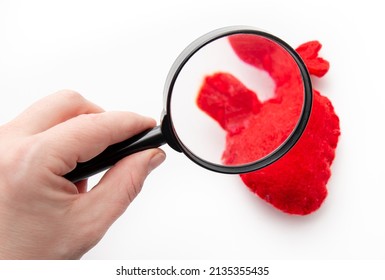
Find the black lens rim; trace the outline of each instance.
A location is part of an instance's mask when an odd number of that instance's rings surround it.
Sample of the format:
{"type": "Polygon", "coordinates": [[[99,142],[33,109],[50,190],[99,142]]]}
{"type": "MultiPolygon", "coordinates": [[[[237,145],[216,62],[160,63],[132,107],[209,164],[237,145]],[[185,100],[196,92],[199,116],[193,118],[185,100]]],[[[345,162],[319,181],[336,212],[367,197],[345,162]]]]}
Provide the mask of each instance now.
{"type": "Polygon", "coordinates": [[[181,151],[195,163],[209,170],[221,173],[232,174],[240,174],[254,171],[265,167],[276,161],[283,156],[297,143],[304,131],[310,117],[313,99],[312,86],[311,80],[306,66],[297,52],[291,46],[281,39],[271,34],[253,27],[243,26],[230,26],[215,30],[200,37],[190,44],[178,57],[171,68],[165,83],[164,94],[164,106],[163,117],[167,116],[167,126],[169,126],[168,132],[172,134],[173,145],[177,145],[176,149],[181,151]],[[235,34],[253,34],[262,36],[275,42],[285,49],[292,57],[298,66],[302,77],[304,89],[304,104],[302,109],[301,116],[295,128],[289,137],[274,151],[265,157],[254,162],[248,163],[243,165],[229,166],[209,162],[197,156],[183,144],[176,131],[172,119],[171,103],[173,88],[180,73],[184,66],[194,54],[207,44],[220,38],[235,34]]]}

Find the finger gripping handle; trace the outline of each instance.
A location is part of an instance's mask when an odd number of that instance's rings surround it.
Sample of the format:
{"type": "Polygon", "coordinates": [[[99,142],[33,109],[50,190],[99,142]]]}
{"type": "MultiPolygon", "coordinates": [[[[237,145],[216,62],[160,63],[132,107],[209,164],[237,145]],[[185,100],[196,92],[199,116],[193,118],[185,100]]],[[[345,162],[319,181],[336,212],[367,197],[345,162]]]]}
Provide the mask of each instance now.
{"type": "Polygon", "coordinates": [[[78,163],[74,170],[64,175],[64,177],[74,183],[80,181],[105,170],[111,167],[123,158],[137,152],[139,152],[147,149],[156,148],[166,143],[159,125],[154,128],[147,130],[128,139],[112,145],[108,147],[101,153],[89,161],[78,163]]]}

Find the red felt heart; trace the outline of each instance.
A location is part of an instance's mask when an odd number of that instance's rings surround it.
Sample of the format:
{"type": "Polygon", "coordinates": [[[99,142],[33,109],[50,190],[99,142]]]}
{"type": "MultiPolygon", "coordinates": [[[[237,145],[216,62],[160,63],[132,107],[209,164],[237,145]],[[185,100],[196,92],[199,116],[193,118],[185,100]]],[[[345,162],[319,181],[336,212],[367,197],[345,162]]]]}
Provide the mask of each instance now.
{"type": "MultiPolygon", "coordinates": [[[[237,55],[248,64],[268,72],[276,84],[275,97],[260,103],[256,94],[245,87],[242,83],[229,73],[219,73],[206,77],[197,99],[197,105],[214,119],[227,131],[226,146],[222,159],[225,164],[234,164],[247,162],[265,155],[277,148],[289,134],[297,121],[302,105],[298,101],[298,85],[301,81],[292,64],[288,60],[290,56],[270,40],[254,36],[239,35],[230,37],[230,43],[237,55]]],[[[327,194],[326,184],[331,175],[330,168],[335,155],[335,151],[340,133],[339,120],[330,101],[314,89],[313,94],[313,106],[309,122],[302,136],[295,146],[282,158],[262,170],[240,175],[243,181],[249,189],[280,210],[292,214],[305,215],[319,209],[327,194]]],[[[319,77],[324,75],[329,70],[329,62],[317,56],[322,44],[316,41],[312,41],[304,44],[296,49],[306,64],[310,73],[319,77]]]]}

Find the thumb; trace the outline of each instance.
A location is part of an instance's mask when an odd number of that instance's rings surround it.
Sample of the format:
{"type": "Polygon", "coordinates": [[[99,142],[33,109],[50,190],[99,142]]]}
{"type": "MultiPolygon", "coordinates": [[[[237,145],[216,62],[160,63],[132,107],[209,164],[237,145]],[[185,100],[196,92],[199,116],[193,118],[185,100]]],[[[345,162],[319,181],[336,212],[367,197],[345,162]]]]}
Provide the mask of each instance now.
{"type": "Polygon", "coordinates": [[[97,185],[89,192],[83,195],[81,202],[81,210],[83,214],[88,213],[90,217],[94,217],[94,229],[102,235],[116,219],[125,211],[128,206],[134,199],[141,190],[144,182],[148,174],[165,160],[165,153],[160,149],[150,149],[130,155],[120,161],[108,171],[105,174],[97,185]]]}

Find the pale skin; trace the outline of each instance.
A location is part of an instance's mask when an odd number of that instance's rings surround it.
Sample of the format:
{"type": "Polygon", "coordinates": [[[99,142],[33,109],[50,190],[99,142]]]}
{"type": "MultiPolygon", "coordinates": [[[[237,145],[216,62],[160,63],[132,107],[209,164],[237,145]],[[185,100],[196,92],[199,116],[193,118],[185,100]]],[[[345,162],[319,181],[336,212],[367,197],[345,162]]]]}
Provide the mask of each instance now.
{"type": "Polygon", "coordinates": [[[87,190],[87,180],[74,184],[62,177],[76,166],[76,163],[91,159],[112,144],[126,139],[157,124],[153,119],[128,112],[107,112],[84,98],[76,92],[65,90],[39,100],[13,120],[0,127],[0,259],[78,259],[98,243],[111,225],[126,209],[140,191],[148,174],[165,160],[165,153],[160,149],[152,149],[137,153],[121,160],[106,173],[94,188],[87,190]]]}

